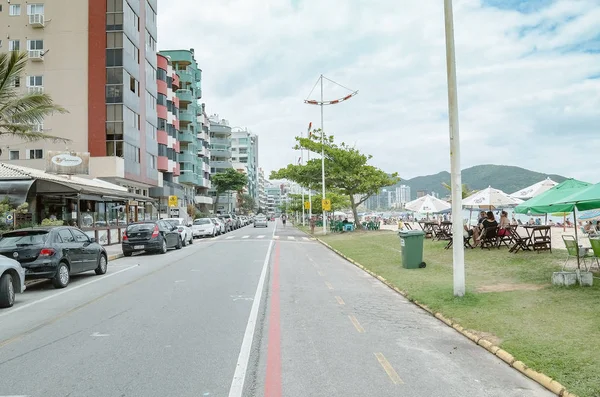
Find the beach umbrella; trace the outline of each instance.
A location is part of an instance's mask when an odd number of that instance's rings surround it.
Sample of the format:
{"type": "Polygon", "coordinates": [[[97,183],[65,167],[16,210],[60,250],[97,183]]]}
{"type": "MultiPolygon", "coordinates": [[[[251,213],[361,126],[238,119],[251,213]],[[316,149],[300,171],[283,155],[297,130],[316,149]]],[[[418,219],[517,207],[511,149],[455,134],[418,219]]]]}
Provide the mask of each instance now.
{"type": "Polygon", "coordinates": [[[600,218],[600,210],[589,210],[587,211],[581,212],[579,215],[579,219],[582,220],[595,220],[596,218],[600,218]]]}
{"type": "Polygon", "coordinates": [[[509,195],[512,197],[520,199],[525,200],[535,197],[542,193],[546,192],[558,184],[558,183],[554,181],[549,178],[522,189],[509,195]]]}
{"type": "Polygon", "coordinates": [[[443,211],[452,207],[449,203],[439,199],[430,195],[426,195],[415,200],[409,202],[405,204],[405,209],[415,212],[426,213],[435,213],[443,211]]]}
{"type": "Polygon", "coordinates": [[[517,206],[523,202],[522,200],[514,198],[510,196],[501,190],[493,188],[490,185],[488,188],[481,190],[462,200],[462,206],[468,208],[484,208],[491,209],[511,207],[517,206]]]}
{"type": "Polygon", "coordinates": [[[531,213],[536,214],[544,214],[558,212],[572,212],[574,208],[573,203],[569,204],[559,205],[560,202],[572,195],[585,189],[591,185],[589,183],[580,181],[573,179],[568,179],[541,194],[526,201],[515,208],[515,212],[525,214],[531,213]]]}

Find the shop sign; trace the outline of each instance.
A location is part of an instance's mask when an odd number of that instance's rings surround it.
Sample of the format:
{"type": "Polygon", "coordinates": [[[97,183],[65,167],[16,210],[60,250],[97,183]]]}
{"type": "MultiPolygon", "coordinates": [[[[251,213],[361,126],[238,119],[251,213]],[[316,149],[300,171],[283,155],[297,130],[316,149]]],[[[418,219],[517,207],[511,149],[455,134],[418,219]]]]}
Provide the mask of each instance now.
{"type": "Polygon", "coordinates": [[[46,159],[46,172],[55,174],[70,175],[89,175],[89,162],[90,156],[89,152],[77,152],[55,151],[48,151],[46,159]]]}

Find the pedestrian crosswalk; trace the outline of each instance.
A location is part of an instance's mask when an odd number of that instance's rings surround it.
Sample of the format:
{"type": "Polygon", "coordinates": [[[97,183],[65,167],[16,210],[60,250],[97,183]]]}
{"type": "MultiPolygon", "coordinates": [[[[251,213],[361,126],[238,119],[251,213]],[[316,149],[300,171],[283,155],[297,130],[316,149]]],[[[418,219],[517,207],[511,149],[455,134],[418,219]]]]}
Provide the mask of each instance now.
{"type": "Polygon", "coordinates": [[[304,242],[315,241],[316,239],[311,237],[299,236],[282,236],[276,235],[272,236],[268,235],[230,235],[228,236],[219,236],[211,238],[211,240],[216,240],[220,239],[225,240],[238,240],[261,239],[267,239],[271,238],[275,240],[280,240],[293,241],[304,242]]]}

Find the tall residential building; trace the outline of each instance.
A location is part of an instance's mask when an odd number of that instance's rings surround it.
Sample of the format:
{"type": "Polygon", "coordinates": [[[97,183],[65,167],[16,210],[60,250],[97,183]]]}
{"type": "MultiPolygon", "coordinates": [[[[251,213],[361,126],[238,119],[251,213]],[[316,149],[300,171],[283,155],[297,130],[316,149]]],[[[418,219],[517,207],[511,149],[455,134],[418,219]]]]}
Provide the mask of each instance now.
{"type": "Polygon", "coordinates": [[[3,139],[0,160],[44,170],[46,150],[66,150],[90,152],[90,176],[102,178],[129,188],[132,192],[148,195],[148,188],[158,185],[157,155],[156,68],[157,0],[55,0],[43,2],[4,2],[5,11],[0,13],[0,21],[4,42],[2,50],[26,51],[29,57],[25,78],[15,82],[22,92],[45,92],[51,95],[55,102],[67,109],[70,113],[50,115],[35,129],[72,140],[68,144],[45,142],[24,142],[14,139],[3,139]]]}
{"type": "Polygon", "coordinates": [[[402,185],[396,188],[396,190],[397,203],[398,203],[400,207],[404,207],[406,203],[411,201],[411,190],[409,186],[406,185],[402,185]]]}
{"type": "MultiPolygon", "coordinates": [[[[179,85],[171,98],[159,94],[158,103],[166,107],[159,115],[159,129],[166,125],[168,140],[178,141],[178,152],[170,153],[168,146],[161,143],[159,150],[166,150],[166,156],[172,155],[178,161],[180,173],[177,182],[181,185],[185,186],[184,205],[194,204],[208,206],[213,202],[206,194],[210,187],[209,164],[207,145],[208,135],[204,129],[204,107],[200,100],[202,96],[201,86],[202,72],[194,56],[194,49],[188,50],[175,50],[161,51],[159,55],[170,62],[179,80],[179,85]],[[168,118],[164,121],[160,115],[168,116],[168,108],[174,108],[174,103],[178,103],[179,121],[170,126],[168,118]]],[[[159,73],[163,73],[159,68],[159,73]]]]}
{"type": "MultiPolygon", "coordinates": [[[[211,175],[213,175],[224,172],[229,168],[233,168],[231,147],[232,143],[232,130],[227,120],[223,119],[219,119],[219,115],[211,115],[209,119],[210,147],[210,159],[211,175]]],[[[228,192],[219,198],[217,211],[223,213],[230,212],[234,212],[237,202],[236,196],[235,192],[228,192]]],[[[216,193],[213,188],[210,193],[214,197],[216,193]]]]}
{"type": "Polygon", "coordinates": [[[280,213],[281,211],[280,207],[282,203],[282,191],[281,187],[277,184],[271,184],[268,180],[265,190],[267,198],[267,207],[266,209],[267,213],[280,213]]]}
{"type": "Polygon", "coordinates": [[[258,190],[258,136],[245,130],[233,131],[231,140],[232,144],[231,148],[232,156],[231,160],[234,168],[246,174],[248,178],[248,183],[245,189],[245,193],[249,194],[254,200],[256,206],[258,206],[259,197],[258,190]]]}
{"type": "Polygon", "coordinates": [[[266,183],[267,182],[265,178],[264,171],[262,168],[259,168],[258,173],[258,209],[264,211],[266,211],[267,206],[266,183]]]}

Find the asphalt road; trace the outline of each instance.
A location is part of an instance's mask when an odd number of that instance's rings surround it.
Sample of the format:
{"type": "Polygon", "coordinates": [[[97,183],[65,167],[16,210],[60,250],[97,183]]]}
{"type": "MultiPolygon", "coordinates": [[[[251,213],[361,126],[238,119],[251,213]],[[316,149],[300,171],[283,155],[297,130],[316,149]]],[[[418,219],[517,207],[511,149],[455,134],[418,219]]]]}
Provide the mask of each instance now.
{"type": "Polygon", "coordinates": [[[539,396],[553,395],[412,304],[294,228],[271,225],[267,229],[246,227],[215,239],[196,240],[192,246],[163,255],[136,256],[111,262],[106,276],[85,275],[74,278],[68,289],[54,290],[46,283],[30,288],[12,309],[0,311],[0,396],[145,396],[269,396],[539,396]]]}

